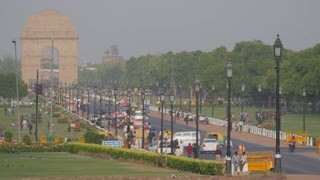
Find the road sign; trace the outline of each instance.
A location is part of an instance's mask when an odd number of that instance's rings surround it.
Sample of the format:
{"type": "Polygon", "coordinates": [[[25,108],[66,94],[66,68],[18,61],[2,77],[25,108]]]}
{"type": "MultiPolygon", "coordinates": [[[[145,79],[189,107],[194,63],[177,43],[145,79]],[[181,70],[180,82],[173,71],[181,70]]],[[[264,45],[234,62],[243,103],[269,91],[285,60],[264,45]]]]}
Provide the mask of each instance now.
{"type": "Polygon", "coordinates": [[[104,141],[103,140],[102,145],[106,146],[115,147],[122,147],[122,142],[120,141],[114,140],[116,141],[104,141]]]}

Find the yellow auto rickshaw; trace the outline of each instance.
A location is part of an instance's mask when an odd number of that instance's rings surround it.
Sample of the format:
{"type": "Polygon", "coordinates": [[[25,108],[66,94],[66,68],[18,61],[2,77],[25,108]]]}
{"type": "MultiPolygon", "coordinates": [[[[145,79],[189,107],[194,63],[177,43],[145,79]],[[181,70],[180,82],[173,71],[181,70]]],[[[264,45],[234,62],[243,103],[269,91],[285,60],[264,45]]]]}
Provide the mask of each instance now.
{"type": "Polygon", "coordinates": [[[224,146],[224,135],[222,133],[218,132],[207,132],[205,136],[206,139],[216,139],[219,143],[220,145],[224,146]]]}

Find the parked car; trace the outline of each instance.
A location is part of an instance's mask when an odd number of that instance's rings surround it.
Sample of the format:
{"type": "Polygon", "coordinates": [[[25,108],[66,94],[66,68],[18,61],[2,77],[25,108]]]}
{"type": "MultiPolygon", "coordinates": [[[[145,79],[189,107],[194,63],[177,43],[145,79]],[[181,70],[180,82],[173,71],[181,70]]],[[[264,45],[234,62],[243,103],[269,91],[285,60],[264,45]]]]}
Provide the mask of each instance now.
{"type": "Polygon", "coordinates": [[[206,125],[209,124],[209,120],[207,116],[205,115],[200,115],[199,118],[199,122],[206,125]]]}
{"type": "Polygon", "coordinates": [[[193,121],[194,120],[194,116],[190,113],[186,113],[184,116],[184,121],[193,121]]]}
{"type": "Polygon", "coordinates": [[[171,145],[170,141],[163,141],[161,145],[161,142],[162,141],[158,141],[158,145],[157,152],[160,153],[161,153],[161,147],[162,145],[162,152],[164,153],[171,154],[171,145]]]}
{"type": "Polygon", "coordinates": [[[200,149],[200,153],[204,153],[217,151],[216,150],[219,145],[219,142],[215,139],[204,139],[202,144],[201,145],[200,149]]]}

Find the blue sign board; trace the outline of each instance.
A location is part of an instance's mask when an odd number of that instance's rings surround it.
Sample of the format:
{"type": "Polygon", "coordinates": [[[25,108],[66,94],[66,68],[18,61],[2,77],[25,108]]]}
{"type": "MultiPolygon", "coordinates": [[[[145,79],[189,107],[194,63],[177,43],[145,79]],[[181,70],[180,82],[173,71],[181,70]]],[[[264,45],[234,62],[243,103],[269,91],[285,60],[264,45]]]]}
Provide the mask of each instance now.
{"type": "Polygon", "coordinates": [[[102,145],[106,146],[115,147],[122,147],[122,142],[117,140],[116,140],[114,141],[104,141],[103,140],[102,145]]]}

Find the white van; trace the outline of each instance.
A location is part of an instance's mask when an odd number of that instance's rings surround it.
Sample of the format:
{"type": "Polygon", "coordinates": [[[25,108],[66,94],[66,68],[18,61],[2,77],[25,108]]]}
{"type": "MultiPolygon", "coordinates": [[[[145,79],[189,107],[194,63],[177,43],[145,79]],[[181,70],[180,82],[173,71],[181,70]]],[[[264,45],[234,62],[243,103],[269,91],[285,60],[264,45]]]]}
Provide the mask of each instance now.
{"type": "MultiPolygon", "coordinates": [[[[179,143],[180,148],[182,145],[182,147],[184,146],[188,146],[189,143],[193,144],[196,143],[196,131],[186,131],[184,132],[178,132],[174,133],[173,138],[174,140],[177,139],[179,143]]],[[[198,132],[198,139],[200,142],[200,132],[198,132]]]]}

